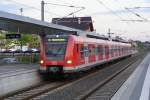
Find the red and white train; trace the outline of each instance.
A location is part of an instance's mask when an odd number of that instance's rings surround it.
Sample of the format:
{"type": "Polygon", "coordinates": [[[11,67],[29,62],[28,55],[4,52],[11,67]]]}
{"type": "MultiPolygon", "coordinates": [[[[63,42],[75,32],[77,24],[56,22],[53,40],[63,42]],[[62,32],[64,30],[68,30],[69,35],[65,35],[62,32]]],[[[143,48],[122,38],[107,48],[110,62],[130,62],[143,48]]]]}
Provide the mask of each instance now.
{"type": "Polygon", "coordinates": [[[131,44],[123,42],[111,41],[102,39],[98,39],[98,37],[82,36],[67,34],[69,35],[60,35],[57,34],[53,35],[47,35],[42,38],[41,43],[41,49],[40,58],[41,58],[40,62],[41,64],[40,69],[40,73],[72,73],[90,69],[90,68],[96,66],[94,65],[99,65],[113,60],[128,56],[133,54],[133,52],[131,48],[131,44]]]}
{"type": "Polygon", "coordinates": [[[106,40],[102,39],[94,34],[86,33],[86,31],[88,31],[93,32],[94,30],[91,17],[85,17],[61,18],[57,18],[52,21],[54,24],[36,20],[31,18],[25,17],[7,13],[0,11],[0,29],[8,31],[23,33],[36,33],[42,35],[41,38],[41,48],[40,57],[41,59],[40,64],[41,62],[40,71],[42,73],[70,73],[77,72],[89,69],[94,66],[97,65],[111,61],[117,59],[128,56],[133,54],[131,46],[131,44],[123,42],[111,41],[106,40]],[[48,32],[64,32],[66,33],[62,34],[47,35],[48,32]],[[79,35],[77,34],[67,34],[67,32],[70,33],[84,33],[79,35]],[[81,28],[84,27],[84,29],[81,28]]]}

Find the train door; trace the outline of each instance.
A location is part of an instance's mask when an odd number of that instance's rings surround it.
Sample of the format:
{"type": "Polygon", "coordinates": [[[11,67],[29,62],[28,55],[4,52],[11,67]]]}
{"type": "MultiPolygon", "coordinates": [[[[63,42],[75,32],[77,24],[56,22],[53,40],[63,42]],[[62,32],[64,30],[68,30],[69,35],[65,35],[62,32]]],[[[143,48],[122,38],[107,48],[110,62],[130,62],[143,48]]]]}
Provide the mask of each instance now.
{"type": "Polygon", "coordinates": [[[96,55],[95,50],[96,52],[95,47],[95,45],[93,44],[88,44],[89,52],[89,63],[97,61],[96,60],[96,55]]]}
{"type": "Polygon", "coordinates": [[[112,46],[110,44],[109,51],[109,57],[112,58],[112,46]]]}
{"type": "Polygon", "coordinates": [[[113,45],[111,45],[110,48],[110,58],[113,58],[113,45]]]}
{"type": "Polygon", "coordinates": [[[79,62],[78,60],[79,64],[79,65],[84,64],[85,64],[84,53],[84,45],[83,44],[79,44],[79,53],[80,51],[79,56],[79,62]]]}
{"type": "Polygon", "coordinates": [[[88,56],[88,43],[84,43],[84,56],[85,64],[88,64],[89,59],[88,56]]]}
{"type": "Polygon", "coordinates": [[[115,57],[117,57],[118,56],[117,51],[117,45],[115,45],[115,57]]]}
{"type": "Polygon", "coordinates": [[[122,48],[122,57],[124,54],[124,45],[122,48]]]}
{"type": "Polygon", "coordinates": [[[95,46],[95,51],[96,61],[100,60],[99,59],[99,53],[98,48],[99,48],[97,44],[95,46]]]}
{"type": "Polygon", "coordinates": [[[119,46],[119,56],[121,56],[121,46],[119,46]]]}
{"type": "Polygon", "coordinates": [[[105,52],[105,47],[106,46],[102,45],[102,59],[103,61],[106,57],[105,52]]]}
{"type": "Polygon", "coordinates": [[[114,51],[115,47],[114,49],[114,45],[112,45],[112,57],[114,57],[115,52],[114,51]]]}
{"type": "Polygon", "coordinates": [[[119,51],[119,46],[117,46],[117,56],[119,57],[120,52],[119,51]]]}
{"type": "Polygon", "coordinates": [[[120,56],[120,46],[118,46],[118,56],[120,56]]]}
{"type": "Polygon", "coordinates": [[[105,46],[105,57],[107,61],[109,58],[109,46],[105,46]]]}
{"type": "Polygon", "coordinates": [[[73,53],[74,52],[73,54],[74,58],[73,59],[75,63],[73,63],[77,66],[80,65],[79,61],[80,57],[80,53],[79,44],[75,44],[74,49],[73,53]]]}
{"type": "Polygon", "coordinates": [[[103,60],[104,56],[104,50],[103,45],[99,45],[98,48],[99,55],[98,53],[99,56],[99,60],[103,60]]]}

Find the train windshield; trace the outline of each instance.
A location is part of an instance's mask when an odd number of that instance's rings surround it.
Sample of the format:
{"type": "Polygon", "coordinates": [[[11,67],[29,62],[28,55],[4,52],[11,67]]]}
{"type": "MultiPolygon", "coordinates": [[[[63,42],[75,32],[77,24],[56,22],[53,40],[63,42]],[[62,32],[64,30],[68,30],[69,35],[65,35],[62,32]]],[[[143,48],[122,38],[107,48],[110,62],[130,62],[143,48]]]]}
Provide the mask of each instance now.
{"type": "Polygon", "coordinates": [[[63,60],[64,58],[65,53],[66,49],[67,42],[67,38],[63,37],[59,37],[59,39],[57,36],[57,38],[50,36],[52,37],[47,37],[46,40],[45,50],[45,54],[47,58],[47,59],[56,61],[57,60],[63,60]]]}

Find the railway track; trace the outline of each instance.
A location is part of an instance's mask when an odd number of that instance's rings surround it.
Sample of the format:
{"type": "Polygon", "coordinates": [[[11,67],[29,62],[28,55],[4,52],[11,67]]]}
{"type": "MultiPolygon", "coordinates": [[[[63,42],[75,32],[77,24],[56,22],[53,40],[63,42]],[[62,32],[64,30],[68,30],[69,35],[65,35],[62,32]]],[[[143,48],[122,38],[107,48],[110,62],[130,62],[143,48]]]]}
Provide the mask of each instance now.
{"type": "Polygon", "coordinates": [[[69,82],[64,81],[62,82],[55,82],[47,83],[42,86],[42,85],[38,87],[25,91],[21,93],[19,93],[15,95],[5,98],[2,99],[6,100],[27,100],[31,98],[35,97],[44,93],[50,91],[54,89],[62,86],[68,83],[69,82]]]}
{"type": "MultiPolygon", "coordinates": [[[[39,87],[31,89],[15,95],[5,98],[2,99],[7,100],[30,100],[28,99],[37,100],[41,100],[47,97],[51,97],[46,100],[71,100],[72,98],[84,100],[85,99],[89,96],[95,91],[111,80],[116,76],[127,68],[139,58],[139,55],[133,57],[131,57],[127,59],[122,60],[116,64],[110,65],[108,67],[104,68],[103,68],[98,71],[93,72],[88,75],[84,75],[84,76],[78,79],[70,81],[54,82],[49,83],[39,87]],[[118,71],[112,74],[113,75],[108,75],[106,74],[108,73],[104,73],[105,74],[108,76],[107,79],[104,79],[97,83],[100,83],[90,89],[85,89],[87,88],[83,85],[86,84],[89,82],[92,87],[92,84],[94,83],[91,83],[94,77],[97,76],[98,73],[101,72],[101,77],[103,76],[102,72],[104,72],[105,69],[108,69],[112,66],[120,66],[122,65],[126,65],[118,71]],[[72,94],[68,97],[64,94],[72,94]],[[82,88],[78,88],[82,86],[84,86],[82,88]],[[81,94],[84,93],[86,94],[81,94]],[[83,90],[81,89],[83,88],[83,90]],[[130,62],[132,63],[129,63],[130,62]]],[[[113,69],[117,69],[117,67],[116,68],[113,69]]],[[[94,80],[93,82],[95,82],[94,80]]]]}
{"type": "Polygon", "coordinates": [[[73,82],[58,88],[48,92],[36,97],[31,99],[32,100],[74,100],[72,99],[79,100],[84,100],[89,96],[95,91],[99,88],[104,86],[104,84],[108,83],[108,82],[121,73],[125,70],[131,65],[137,61],[141,56],[141,54],[133,57],[128,58],[121,61],[108,67],[102,69],[86,76],[79,79],[73,82]]]}
{"type": "MultiPolygon", "coordinates": [[[[126,65],[121,69],[119,70],[115,73],[110,76],[106,79],[102,81],[88,91],[74,99],[77,100],[92,100],[92,99],[91,95],[95,93],[100,89],[103,87],[104,87],[112,81],[123,72],[129,68],[130,66],[136,62],[140,61],[136,58],[137,59],[135,59],[131,62],[126,65]]],[[[96,95],[95,98],[96,100],[96,95]]]]}

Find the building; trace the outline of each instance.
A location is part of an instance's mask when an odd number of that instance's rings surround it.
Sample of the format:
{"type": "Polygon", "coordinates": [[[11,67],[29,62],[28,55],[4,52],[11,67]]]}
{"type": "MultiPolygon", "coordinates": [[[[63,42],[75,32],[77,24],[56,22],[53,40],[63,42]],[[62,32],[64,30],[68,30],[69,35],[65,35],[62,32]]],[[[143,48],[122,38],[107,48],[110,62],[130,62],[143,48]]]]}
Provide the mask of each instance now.
{"type": "Polygon", "coordinates": [[[94,31],[94,29],[92,19],[91,17],[69,17],[65,18],[54,18],[52,19],[52,23],[65,26],[73,28],[78,29],[85,31],[92,32],[90,31],[94,31]]]}

